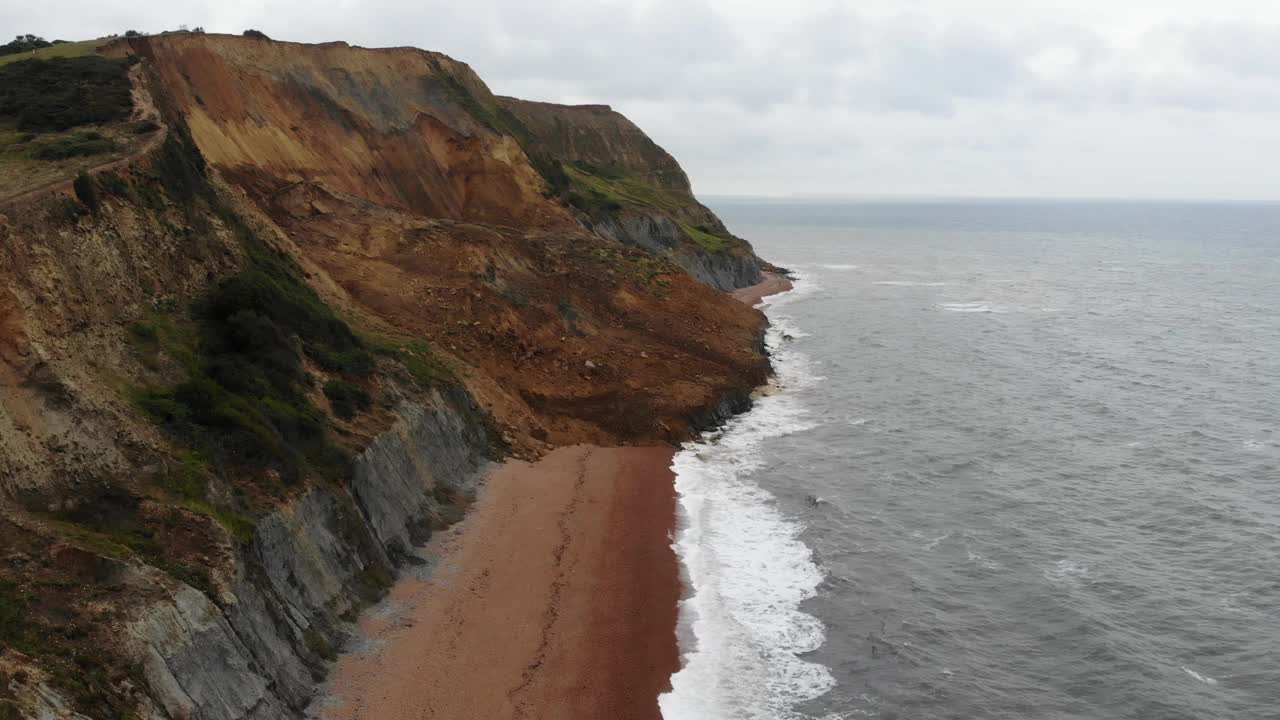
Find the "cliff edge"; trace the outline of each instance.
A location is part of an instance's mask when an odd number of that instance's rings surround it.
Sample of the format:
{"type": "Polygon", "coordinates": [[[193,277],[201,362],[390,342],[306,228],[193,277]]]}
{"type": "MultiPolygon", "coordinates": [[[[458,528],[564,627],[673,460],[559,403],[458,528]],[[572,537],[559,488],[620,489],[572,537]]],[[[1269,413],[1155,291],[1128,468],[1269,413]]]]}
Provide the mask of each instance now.
{"type": "Polygon", "coordinates": [[[463,515],[486,463],[506,456],[533,458],[565,444],[674,443],[743,404],[769,371],[760,343],[762,316],[720,292],[758,279],[761,262],[694,198],[679,166],[622,116],[600,108],[562,108],[495,97],[467,65],[428,51],[275,42],[258,38],[178,33],[117,41],[86,57],[11,63],[0,77],[0,134],[0,162],[37,171],[39,181],[0,184],[0,718],[295,718],[301,715],[361,608],[377,600],[419,544],[463,515]],[[110,105],[75,104],[97,88],[110,105]]]}

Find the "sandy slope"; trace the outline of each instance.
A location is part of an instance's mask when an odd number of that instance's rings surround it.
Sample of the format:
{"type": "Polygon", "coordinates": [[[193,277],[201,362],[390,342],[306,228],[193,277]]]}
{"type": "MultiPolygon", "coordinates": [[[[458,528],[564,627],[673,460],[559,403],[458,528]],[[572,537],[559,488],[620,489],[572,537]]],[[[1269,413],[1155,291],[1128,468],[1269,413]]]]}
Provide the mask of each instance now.
{"type": "Polygon", "coordinates": [[[753,308],[762,302],[764,298],[770,295],[781,293],[791,289],[793,285],[792,281],[781,275],[766,272],[764,280],[756,285],[739,289],[730,294],[735,298],[753,308]]]}
{"type": "Polygon", "coordinates": [[[675,503],[670,465],[673,448],[604,448],[578,446],[558,449],[536,464],[509,462],[494,472],[467,522],[432,548],[441,564],[427,580],[408,578],[397,585],[389,599],[398,611],[362,622],[376,652],[343,657],[330,685],[338,701],[320,711],[325,720],[404,718],[500,719],[507,718],[659,718],[656,698],[678,666],[674,629],[679,589],[677,562],[669,542],[675,503]]]}

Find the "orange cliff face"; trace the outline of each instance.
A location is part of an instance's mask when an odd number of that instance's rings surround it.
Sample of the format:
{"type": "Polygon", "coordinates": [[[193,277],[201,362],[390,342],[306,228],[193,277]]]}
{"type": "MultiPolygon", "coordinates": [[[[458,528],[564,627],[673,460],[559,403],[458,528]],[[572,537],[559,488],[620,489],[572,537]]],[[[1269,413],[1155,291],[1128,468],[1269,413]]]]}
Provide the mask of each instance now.
{"type": "Polygon", "coordinates": [[[570,108],[570,121],[581,123],[582,149],[563,147],[527,108],[494,96],[468,66],[441,54],[408,48],[364,49],[337,43],[306,45],[232,36],[175,34],[119,41],[107,52],[142,56],[160,105],[187,126],[203,157],[270,219],[321,294],[363,329],[426,339],[437,352],[464,367],[463,380],[518,449],[577,442],[671,441],[687,436],[690,417],[761,382],[768,364],[756,348],[761,316],[698,282],[664,259],[584,230],[534,166],[520,143],[538,137],[538,149],[561,162],[608,162],[612,152],[620,165],[645,173],[701,211],[678,164],[626,119],[608,110],[599,122],[570,108]]]}
{"type": "Polygon", "coordinates": [[[185,33],[116,41],[103,52],[143,58],[130,74],[139,97],[128,123],[96,129],[124,135],[146,120],[146,140],[80,167],[48,166],[58,182],[0,195],[0,549],[0,718],[14,705],[35,713],[50,696],[94,716],[203,717],[214,706],[231,718],[257,717],[255,707],[301,713],[356,609],[380,596],[408,545],[461,516],[481,462],[506,453],[529,458],[571,443],[646,444],[674,443],[744,402],[767,375],[760,313],[690,276],[679,260],[754,268],[755,257],[694,200],[680,166],[621,116],[525,107],[494,97],[465,64],[413,48],[378,50],[185,33]],[[671,230],[672,248],[622,243],[599,230],[632,218],[671,230]],[[606,141],[562,145],[543,118],[575,124],[606,141]],[[569,196],[587,200],[592,217],[568,207],[569,196]],[[680,236],[684,223],[714,250],[680,236]]]}
{"type": "Polygon", "coordinates": [[[573,222],[564,209],[544,197],[545,182],[529,164],[516,139],[499,133],[476,117],[475,109],[494,104],[490,92],[469,67],[442,54],[407,48],[369,50],[340,43],[308,45],[204,34],[158,36],[115,46],[115,52],[131,51],[149,60],[173,108],[184,118],[203,154],[216,169],[260,172],[285,181],[313,181],[369,201],[432,217],[516,226],[569,227],[573,222]]]}

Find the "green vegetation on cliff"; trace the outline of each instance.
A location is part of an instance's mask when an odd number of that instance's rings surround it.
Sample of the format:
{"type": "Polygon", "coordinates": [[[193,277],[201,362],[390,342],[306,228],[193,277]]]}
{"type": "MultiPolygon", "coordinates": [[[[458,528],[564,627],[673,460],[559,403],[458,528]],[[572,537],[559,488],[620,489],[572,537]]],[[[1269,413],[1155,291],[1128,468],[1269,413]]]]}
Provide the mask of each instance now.
{"type": "MultiPolygon", "coordinates": [[[[643,178],[617,167],[603,168],[578,163],[563,167],[571,183],[567,201],[575,208],[589,216],[596,217],[626,208],[660,211],[674,218],[679,218],[691,201],[687,196],[675,190],[657,186],[643,178]]],[[[697,226],[681,220],[675,221],[687,237],[707,252],[717,253],[726,252],[740,241],[730,235],[718,233],[704,226],[697,226]]]]}
{"type": "Polygon", "coordinates": [[[547,178],[555,196],[594,222],[630,213],[665,218],[678,228],[677,233],[696,254],[752,254],[748,244],[728,232],[712,212],[695,199],[685,174],[674,158],[623,116],[602,105],[566,106],[504,98],[496,99],[504,119],[493,127],[518,138],[534,166],[547,178]],[[543,171],[544,165],[556,168],[554,172],[543,171]]]}
{"type": "Polygon", "coordinates": [[[4,44],[0,45],[0,56],[33,52],[39,49],[48,47],[54,44],[41,37],[31,34],[21,34],[16,36],[14,40],[4,44]]]}
{"type": "Polygon", "coordinates": [[[133,102],[128,71],[130,61],[88,56],[53,60],[27,59],[0,65],[0,197],[60,181],[96,163],[109,159],[96,156],[124,154],[141,141],[121,123],[132,114],[133,102]]]}
{"type": "Polygon", "coordinates": [[[36,43],[25,39],[35,36],[20,36],[14,40],[0,48],[10,48],[13,52],[0,52],[0,66],[31,59],[47,60],[57,58],[81,57],[92,53],[106,42],[108,38],[71,42],[57,41],[47,42],[35,37],[36,43]]]}
{"type": "Polygon", "coordinates": [[[614,211],[625,206],[656,209],[671,213],[678,212],[686,201],[673,191],[654,186],[643,179],[618,167],[595,167],[582,162],[574,165],[565,165],[564,169],[571,182],[569,201],[575,207],[590,215],[600,211],[614,211]]]}
{"type": "MultiPolygon", "coordinates": [[[[348,477],[351,459],[334,441],[329,418],[312,400],[320,390],[337,416],[348,420],[372,407],[372,396],[366,387],[381,356],[399,361],[423,388],[454,380],[447,367],[438,361],[424,342],[361,338],[309,287],[299,266],[284,252],[267,244],[210,188],[203,159],[183,133],[175,133],[156,154],[155,173],[163,191],[190,215],[203,206],[234,233],[244,257],[241,270],[216,284],[191,309],[189,316],[175,318],[154,314],[130,327],[135,345],[149,355],[165,355],[177,363],[186,377],[177,383],[136,388],[133,399],[140,409],[186,445],[216,473],[254,476],[262,469],[274,470],[286,484],[295,484],[310,476],[339,480],[348,477]],[[321,385],[307,368],[308,363],[332,377],[321,385]]],[[[185,490],[178,494],[190,503],[202,500],[199,494],[185,490]]],[[[281,490],[267,486],[258,489],[272,495],[281,490]]],[[[207,217],[195,216],[195,224],[208,223],[207,217]]]]}
{"type": "Polygon", "coordinates": [[[706,251],[714,253],[720,253],[725,252],[739,242],[735,237],[715,234],[704,227],[696,227],[681,221],[679,225],[686,235],[706,251]]]}
{"type": "Polygon", "coordinates": [[[61,131],[82,125],[115,122],[126,119],[132,109],[131,85],[128,76],[130,61],[93,56],[48,59],[29,59],[0,66],[0,120],[13,120],[18,131],[37,132],[61,131]]]}
{"type": "Polygon", "coordinates": [[[195,328],[193,345],[177,349],[189,378],[173,386],[144,388],[135,399],[149,416],[198,448],[218,466],[241,469],[274,468],[287,483],[299,482],[308,472],[335,479],[346,476],[350,459],[330,441],[326,417],[307,397],[306,391],[313,381],[303,367],[304,356],[325,369],[361,378],[373,372],[373,357],[351,330],[314,294],[292,262],[257,239],[240,224],[242,245],[246,253],[246,268],[220,283],[195,307],[192,316],[195,328]]]}
{"type": "MultiPolygon", "coordinates": [[[[183,364],[187,379],[175,385],[140,389],[135,401],[150,417],[200,450],[215,466],[244,471],[262,467],[275,469],[287,483],[299,482],[308,472],[335,479],[344,478],[350,467],[346,453],[332,443],[326,417],[306,396],[313,381],[302,365],[305,356],[324,369],[359,378],[367,377],[373,370],[373,357],[353,332],[324,305],[306,283],[293,263],[246,232],[241,238],[247,257],[247,267],[215,287],[192,311],[193,331],[167,350],[183,364]]],[[[144,325],[135,329],[136,338],[173,336],[144,325]]]]}
{"type": "Polygon", "coordinates": [[[21,623],[26,610],[26,601],[15,584],[4,580],[0,580],[0,647],[12,646],[19,641],[23,634],[24,627],[21,623]]]}

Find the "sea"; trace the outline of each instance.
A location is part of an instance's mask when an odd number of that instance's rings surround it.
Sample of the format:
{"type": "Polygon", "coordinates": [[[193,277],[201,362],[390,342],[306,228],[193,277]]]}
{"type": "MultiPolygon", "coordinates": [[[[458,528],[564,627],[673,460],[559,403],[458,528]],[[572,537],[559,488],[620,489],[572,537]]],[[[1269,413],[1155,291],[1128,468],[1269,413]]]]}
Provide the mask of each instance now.
{"type": "Polygon", "coordinates": [[[685,446],[675,459],[680,518],[674,540],[687,588],[679,613],[683,665],[660,704],[665,720],[792,720],[799,719],[1274,720],[1280,717],[1280,205],[1095,202],[761,202],[719,199],[712,207],[764,257],[795,272],[795,290],[766,300],[777,387],[720,430],[685,446]]]}

